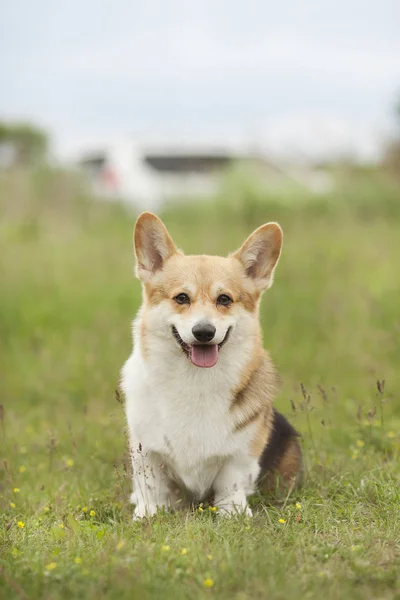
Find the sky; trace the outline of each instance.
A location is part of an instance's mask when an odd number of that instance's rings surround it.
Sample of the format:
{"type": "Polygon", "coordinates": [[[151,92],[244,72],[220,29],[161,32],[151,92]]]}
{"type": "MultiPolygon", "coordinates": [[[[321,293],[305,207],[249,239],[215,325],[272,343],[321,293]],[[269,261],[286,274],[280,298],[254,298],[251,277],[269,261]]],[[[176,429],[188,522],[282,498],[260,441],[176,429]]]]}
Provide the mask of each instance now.
{"type": "Polygon", "coordinates": [[[61,157],[70,157],[98,143],[125,137],[137,139],[241,141],[249,145],[264,147],[277,155],[321,156],[325,154],[353,153],[362,158],[374,158],[382,142],[393,130],[394,106],[400,97],[400,2],[396,0],[281,0],[275,3],[264,0],[163,0],[115,0],[111,2],[96,0],[70,0],[63,2],[44,0],[0,0],[0,119],[20,119],[31,120],[47,128],[52,135],[54,152],[61,157]]]}

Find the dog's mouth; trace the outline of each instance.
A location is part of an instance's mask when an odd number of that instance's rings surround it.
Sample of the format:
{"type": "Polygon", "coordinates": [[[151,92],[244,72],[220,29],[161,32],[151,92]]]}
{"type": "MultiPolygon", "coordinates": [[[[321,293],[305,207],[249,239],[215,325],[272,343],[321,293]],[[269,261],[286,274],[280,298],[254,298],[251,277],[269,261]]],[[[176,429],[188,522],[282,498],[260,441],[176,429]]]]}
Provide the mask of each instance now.
{"type": "Polygon", "coordinates": [[[184,342],[175,326],[172,326],[172,332],[173,336],[183,351],[195,366],[203,368],[208,368],[212,367],[217,363],[219,356],[219,352],[225,343],[228,341],[232,327],[229,327],[223,340],[218,344],[196,344],[190,345],[184,342]]]}

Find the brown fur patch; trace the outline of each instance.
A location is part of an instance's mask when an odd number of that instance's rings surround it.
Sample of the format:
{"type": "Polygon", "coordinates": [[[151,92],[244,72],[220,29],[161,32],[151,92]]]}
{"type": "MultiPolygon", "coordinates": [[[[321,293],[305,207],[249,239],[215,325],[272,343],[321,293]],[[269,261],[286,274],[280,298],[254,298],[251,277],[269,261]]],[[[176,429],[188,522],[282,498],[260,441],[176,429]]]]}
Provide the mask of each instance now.
{"type": "Polygon", "coordinates": [[[302,455],[299,440],[299,436],[295,430],[283,415],[274,410],[273,413],[273,420],[269,437],[268,442],[264,448],[259,460],[261,469],[258,485],[259,489],[263,492],[275,492],[280,491],[285,493],[301,480],[302,468],[302,455]]]}
{"type": "Polygon", "coordinates": [[[297,439],[291,439],[288,443],[285,451],[277,466],[264,474],[259,483],[259,490],[264,493],[286,492],[301,483],[302,469],[302,455],[300,445],[297,439]]]}
{"type": "Polygon", "coordinates": [[[273,410],[272,405],[273,397],[277,387],[277,375],[272,363],[268,355],[265,351],[261,350],[249,363],[248,367],[243,373],[241,382],[243,386],[235,393],[231,406],[231,411],[236,417],[236,422],[235,427],[236,431],[240,431],[252,423],[257,422],[256,432],[250,443],[250,452],[255,456],[259,456],[262,452],[267,442],[272,423],[273,410]]]}
{"type": "Polygon", "coordinates": [[[288,443],[285,452],[277,466],[277,470],[279,474],[286,483],[292,482],[300,472],[302,464],[302,458],[300,445],[297,439],[291,439],[288,443]]]}
{"type": "Polygon", "coordinates": [[[272,417],[273,415],[272,404],[264,413],[260,419],[254,436],[250,443],[250,452],[252,456],[258,457],[262,454],[270,434],[272,426],[272,417]]]}

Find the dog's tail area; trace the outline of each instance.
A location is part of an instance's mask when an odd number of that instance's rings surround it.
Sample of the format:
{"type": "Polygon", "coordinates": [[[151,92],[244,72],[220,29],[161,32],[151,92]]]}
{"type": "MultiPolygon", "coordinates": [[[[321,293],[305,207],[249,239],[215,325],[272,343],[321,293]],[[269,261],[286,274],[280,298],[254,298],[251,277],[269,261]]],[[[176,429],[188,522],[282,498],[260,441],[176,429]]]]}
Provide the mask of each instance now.
{"type": "Polygon", "coordinates": [[[288,491],[292,489],[301,482],[303,466],[302,465],[302,454],[299,439],[299,435],[293,427],[284,416],[274,409],[273,420],[273,426],[271,434],[261,456],[259,461],[261,469],[258,481],[258,489],[263,493],[268,493],[287,490],[288,491]]]}

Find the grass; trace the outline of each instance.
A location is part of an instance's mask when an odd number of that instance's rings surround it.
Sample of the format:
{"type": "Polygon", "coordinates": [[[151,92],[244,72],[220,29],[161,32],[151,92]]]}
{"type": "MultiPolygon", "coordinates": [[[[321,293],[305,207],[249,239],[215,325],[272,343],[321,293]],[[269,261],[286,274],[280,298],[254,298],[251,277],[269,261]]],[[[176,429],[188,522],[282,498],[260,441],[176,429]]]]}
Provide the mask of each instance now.
{"type": "Polygon", "coordinates": [[[241,600],[253,598],[400,599],[400,416],[399,393],[400,319],[399,314],[400,191],[381,173],[340,174],[333,195],[310,200],[304,193],[272,197],[246,183],[228,181],[217,201],[166,208],[163,216],[178,244],[189,252],[223,253],[236,248],[253,228],[268,220],[280,220],[285,232],[284,251],[273,288],[265,296],[262,306],[263,335],[284,380],[276,405],[289,416],[302,435],[307,475],[302,489],[279,501],[254,497],[255,518],[224,520],[207,508],[196,513],[162,514],[150,522],[132,523],[129,503],[130,484],[123,411],[114,394],[120,367],[131,350],[130,321],[140,303],[140,287],[132,278],[131,238],[134,215],[118,206],[92,202],[84,197],[74,178],[65,173],[41,172],[0,176],[0,420],[1,424],[0,519],[0,597],[57,600],[63,598],[212,598],[241,600]]]}

